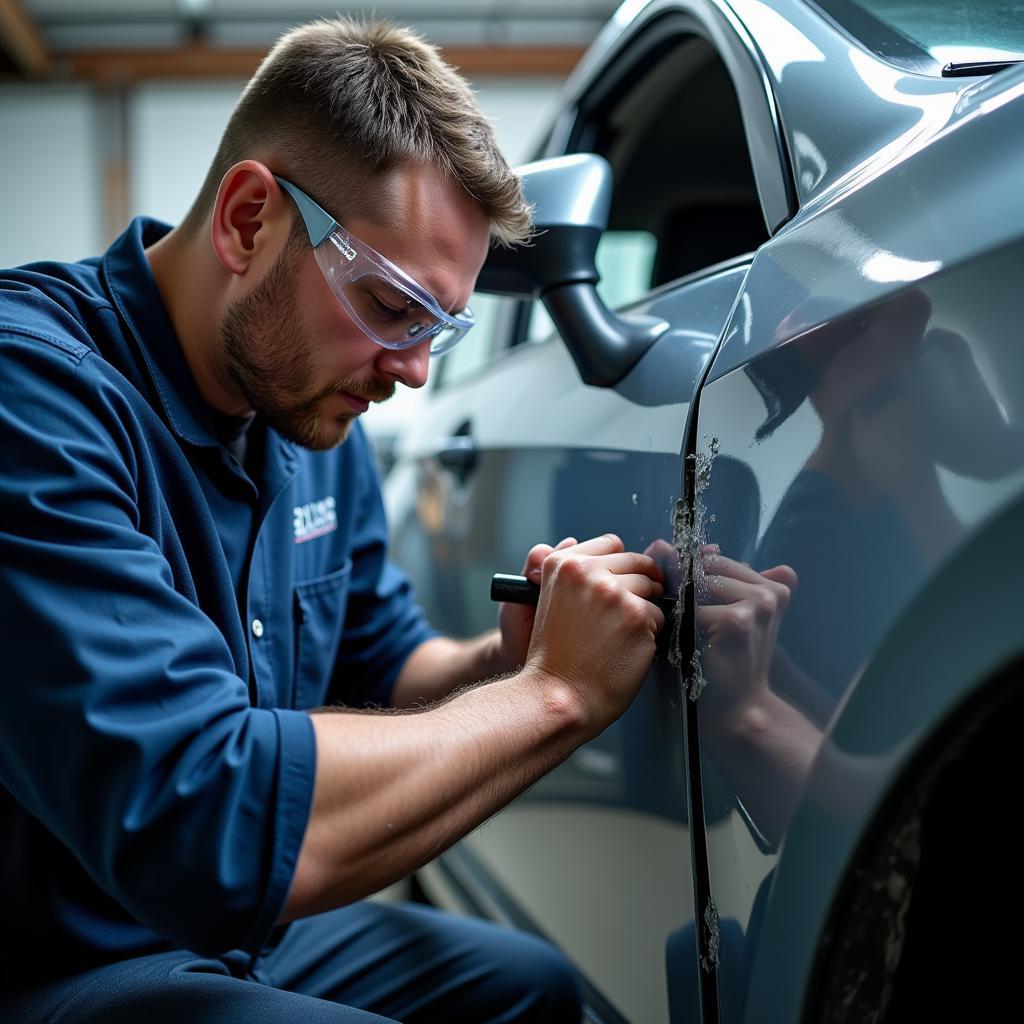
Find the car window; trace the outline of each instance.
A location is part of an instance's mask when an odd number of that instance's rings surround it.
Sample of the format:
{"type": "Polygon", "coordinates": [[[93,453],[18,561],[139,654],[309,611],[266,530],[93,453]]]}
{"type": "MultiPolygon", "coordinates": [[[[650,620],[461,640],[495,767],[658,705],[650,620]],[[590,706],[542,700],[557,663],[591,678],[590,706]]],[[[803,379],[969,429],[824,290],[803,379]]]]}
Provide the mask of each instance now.
{"type": "Polygon", "coordinates": [[[818,4],[865,44],[887,56],[891,50],[883,34],[889,29],[925,52],[941,64],[976,61],[1014,60],[1024,58],[1024,22],[1019,15],[1019,5],[1000,0],[945,0],[941,3],[930,0],[817,0],[818,4]]]}
{"type": "MultiPolygon", "coordinates": [[[[636,301],[653,288],[757,248],[768,236],[750,161],[738,102],[731,78],[712,44],[690,31],[647,45],[642,37],[626,52],[612,73],[599,80],[582,100],[569,151],[596,151],[611,163],[615,183],[608,226],[597,255],[602,279],[597,289],[612,308],[636,301]]],[[[534,302],[523,340],[541,340],[554,330],[540,302],[534,302]]]]}
{"type": "MultiPolygon", "coordinates": [[[[667,33],[658,25],[629,44],[581,98],[567,152],[595,152],[607,158],[613,170],[614,188],[608,226],[598,249],[599,295],[613,309],[640,299],[653,288],[754,250],[769,237],[759,200],[735,87],[714,46],[687,21],[685,28],[667,33]]],[[[443,360],[439,383],[448,384],[476,373],[494,352],[524,341],[541,341],[554,335],[554,328],[540,300],[519,304],[515,314],[498,318],[495,346],[470,353],[457,348],[443,360]]]]}

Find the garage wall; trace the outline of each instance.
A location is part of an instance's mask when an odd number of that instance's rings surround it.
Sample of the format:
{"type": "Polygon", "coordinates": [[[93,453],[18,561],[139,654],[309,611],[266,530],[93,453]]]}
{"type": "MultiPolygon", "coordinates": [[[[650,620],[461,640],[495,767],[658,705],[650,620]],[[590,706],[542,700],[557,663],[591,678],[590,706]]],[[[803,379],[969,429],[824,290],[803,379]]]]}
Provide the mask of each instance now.
{"type": "Polygon", "coordinates": [[[94,253],[102,233],[102,149],[103,129],[93,91],[89,87],[13,86],[0,87],[0,266],[42,259],[76,260],[94,253]]]}
{"type": "MultiPolygon", "coordinates": [[[[154,82],[132,89],[119,110],[116,99],[85,86],[2,86],[0,95],[0,265],[12,265],[39,258],[76,259],[102,251],[106,243],[104,178],[124,147],[128,216],[144,212],[174,223],[184,214],[202,181],[222,131],[243,83],[239,82],[154,82]]],[[[561,79],[553,78],[490,78],[474,82],[481,105],[494,123],[500,144],[513,164],[527,159],[547,123],[561,79]]]]}

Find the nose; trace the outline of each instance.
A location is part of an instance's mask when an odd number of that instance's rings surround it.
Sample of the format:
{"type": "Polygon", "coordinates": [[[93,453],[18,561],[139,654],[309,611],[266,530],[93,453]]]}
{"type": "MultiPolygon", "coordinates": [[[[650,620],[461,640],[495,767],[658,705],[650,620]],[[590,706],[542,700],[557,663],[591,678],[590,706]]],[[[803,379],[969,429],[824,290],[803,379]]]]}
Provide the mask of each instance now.
{"type": "Polygon", "coordinates": [[[399,383],[411,388],[420,388],[426,383],[429,371],[429,358],[430,340],[428,339],[417,345],[402,350],[382,349],[377,359],[377,371],[382,378],[399,383]]]}

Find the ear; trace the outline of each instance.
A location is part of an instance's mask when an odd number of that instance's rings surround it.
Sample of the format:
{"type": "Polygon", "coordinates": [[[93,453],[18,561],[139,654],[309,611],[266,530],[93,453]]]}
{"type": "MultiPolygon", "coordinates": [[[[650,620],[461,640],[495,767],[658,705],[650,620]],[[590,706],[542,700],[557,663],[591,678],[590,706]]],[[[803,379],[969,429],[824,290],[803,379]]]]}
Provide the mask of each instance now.
{"type": "Polygon", "coordinates": [[[211,220],[211,241],[218,260],[231,273],[240,276],[255,268],[269,267],[276,259],[290,232],[291,220],[286,199],[269,169],[258,161],[246,160],[232,166],[223,177],[217,195],[211,220]]]}

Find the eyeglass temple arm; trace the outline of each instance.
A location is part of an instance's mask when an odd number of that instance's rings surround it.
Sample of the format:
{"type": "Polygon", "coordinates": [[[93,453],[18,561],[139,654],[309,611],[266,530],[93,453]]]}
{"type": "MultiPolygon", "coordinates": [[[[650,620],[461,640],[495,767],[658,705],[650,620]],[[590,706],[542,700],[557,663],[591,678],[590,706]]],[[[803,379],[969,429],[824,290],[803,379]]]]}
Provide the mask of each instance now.
{"type": "Polygon", "coordinates": [[[295,186],[281,177],[274,175],[276,181],[294,200],[304,221],[312,246],[317,247],[331,232],[337,226],[337,222],[313,200],[295,186]]]}

